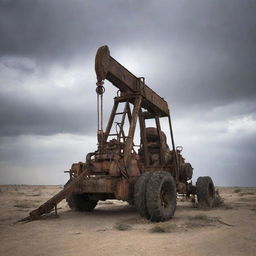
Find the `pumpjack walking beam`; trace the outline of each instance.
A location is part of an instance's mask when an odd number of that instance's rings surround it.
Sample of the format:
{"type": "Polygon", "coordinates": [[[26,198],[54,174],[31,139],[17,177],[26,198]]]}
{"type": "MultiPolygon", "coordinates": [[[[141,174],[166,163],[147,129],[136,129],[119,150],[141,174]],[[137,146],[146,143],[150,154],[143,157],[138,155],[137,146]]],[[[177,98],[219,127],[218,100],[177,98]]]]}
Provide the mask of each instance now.
{"type": "Polygon", "coordinates": [[[96,56],[95,63],[95,69],[97,77],[98,84],[102,84],[105,79],[109,80],[115,86],[125,95],[130,94],[139,93],[143,97],[142,100],[141,106],[149,111],[149,112],[157,114],[161,117],[166,116],[167,118],[169,114],[169,110],[167,102],[151,89],[144,83],[144,79],[140,79],[135,76],[118,62],[114,58],[110,56],[110,52],[108,46],[103,46],[98,49],[96,56]]]}

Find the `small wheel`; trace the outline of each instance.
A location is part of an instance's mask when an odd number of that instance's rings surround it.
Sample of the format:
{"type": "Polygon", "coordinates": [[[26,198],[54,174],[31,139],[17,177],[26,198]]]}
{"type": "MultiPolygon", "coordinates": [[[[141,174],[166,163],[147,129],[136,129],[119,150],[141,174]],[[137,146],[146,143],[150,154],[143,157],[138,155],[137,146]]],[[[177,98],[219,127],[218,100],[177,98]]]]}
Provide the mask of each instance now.
{"type": "Polygon", "coordinates": [[[149,216],[146,204],[146,188],[148,181],[152,174],[151,172],[145,172],[140,176],[135,184],[134,191],[134,204],[139,213],[142,217],[147,217],[149,216]]]}
{"type": "Polygon", "coordinates": [[[156,222],[170,220],[168,219],[172,218],[176,209],[176,203],[177,205],[176,199],[177,195],[175,182],[171,174],[165,171],[157,171],[152,174],[147,184],[146,195],[146,201],[147,209],[149,214],[147,218],[152,221],[156,222]]]}
{"type": "Polygon", "coordinates": [[[196,183],[197,197],[199,206],[203,207],[212,208],[214,203],[215,195],[215,189],[213,181],[212,181],[211,177],[207,176],[203,177],[200,177],[198,178],[196,183]]]}
{"type": "Polygon", "coordinates": [[[70,208],[77,211],[85,212],[89,212],[93,210],[96,207],[98,200],[90,200],[86,194],[72,194],[66,198],[66,200],[70,208]]]}

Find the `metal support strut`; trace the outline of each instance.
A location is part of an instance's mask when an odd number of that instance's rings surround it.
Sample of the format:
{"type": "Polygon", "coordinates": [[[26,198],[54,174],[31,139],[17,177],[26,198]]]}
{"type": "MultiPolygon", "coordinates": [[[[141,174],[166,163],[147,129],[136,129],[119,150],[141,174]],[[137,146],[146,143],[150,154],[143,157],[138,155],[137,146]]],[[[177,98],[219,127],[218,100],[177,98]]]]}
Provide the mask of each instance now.
{"type": "Polygon", "coordinates": [[[99,146],[100,149],[103,142],[104,138],[103,131],[103,94],[105,91],[104,85],[103,87],[104,82],[97,82],[96,85],[97,85],[96,89],[97,97],[97,117],[98,129],[97,134],[99,146]]]}

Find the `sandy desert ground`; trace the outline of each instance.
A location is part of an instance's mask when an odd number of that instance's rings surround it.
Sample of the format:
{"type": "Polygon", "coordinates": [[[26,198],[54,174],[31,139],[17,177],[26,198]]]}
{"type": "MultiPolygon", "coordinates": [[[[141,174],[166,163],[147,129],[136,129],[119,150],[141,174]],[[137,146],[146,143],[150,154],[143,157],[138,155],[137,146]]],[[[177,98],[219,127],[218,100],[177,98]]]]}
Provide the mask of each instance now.
{"type": "Polygon", "coordinates": [[[123,256],[128,255],[176,255],[204,256],[209,255],[256,255],[256,188],[220,188],[219,191],[225,202],[223,206],[210,210],[197,209],[191,202],[179,200],[175,216],[172,220],[164,223],[152,223],[140,217],[132,206],[117,200],[100,202],[94,211],[90,213],[72,212],[64,201],[59,205],[59,213],[58,217],[51,215],[43,219],[27,223],[20,223],[14,224],[17,220],[24,217],[32,210],[60,190],[61,186],[41,186],[9,185],[0,187],[0,256],[42,255],[53,256],[63,255],[71,256],[90,255],[119,255],[123,256]]]}

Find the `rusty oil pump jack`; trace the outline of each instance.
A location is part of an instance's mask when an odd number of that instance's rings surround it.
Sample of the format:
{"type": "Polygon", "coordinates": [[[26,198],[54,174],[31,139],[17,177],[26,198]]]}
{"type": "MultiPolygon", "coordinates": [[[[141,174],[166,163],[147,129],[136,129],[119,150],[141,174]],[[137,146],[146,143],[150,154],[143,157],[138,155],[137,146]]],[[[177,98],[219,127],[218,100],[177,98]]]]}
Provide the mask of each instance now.
{"type": "Polygon", "coordinates": [[[214,185],[210,177],[199,177],[195,187],[192,183],[193,168],[190,163],[186,163],[181,154],[182,147],[175,148],[170,112],[166,101],[145,84],[145,79],[134,75],[113,58],[110,54],[108,46],[103,46],[98,49],[95,60],[95,69],[97,77],[96,89],[97,97],[97,112],[98,128],[97,132],[98,146],[96,151],[87,154],[85,162],[73,163],[69,172],[69,180],[61,191],[32,212],[22,221],[36,219],[45,214],[57,209],[57,204],[65,198],[70,208],[79,211],[91,211],[96,207],[98,200],[114,199],[123,200],[135,205],[140,215],[152,221],[164,221],[169,219],[175,214],[177,193],[188,196],[197,194],[198,202],[208,207],[212,207],[215,195],[214,185]],[[114,99],[114,104],[105,131],[103,129],[103,95],[105,91],[104,84],[105,79],[111,82],[119,91],[114,99]],[[170,151],[167,141],[167,136],[161,129],[161,118],[167,118],[168,122],[172,149],[170,151]],[[136,151],[134,143],[134,136],[137,123],[139,123],[140,133],[140,145],[136,151]],[[146,119],[155,121],[155,127],[146,127],[146,119]],[[116,124],[116,129],[112,128],[117,117],[121,117],[116,124]],[[129,128],[127,133],[124,128],[127,123],[129,128]],[[123,110],[119,112],[120,105],[124,106],[123,110]]]}

